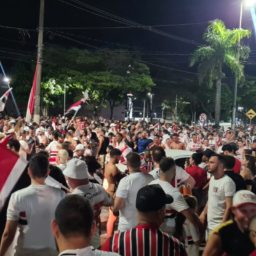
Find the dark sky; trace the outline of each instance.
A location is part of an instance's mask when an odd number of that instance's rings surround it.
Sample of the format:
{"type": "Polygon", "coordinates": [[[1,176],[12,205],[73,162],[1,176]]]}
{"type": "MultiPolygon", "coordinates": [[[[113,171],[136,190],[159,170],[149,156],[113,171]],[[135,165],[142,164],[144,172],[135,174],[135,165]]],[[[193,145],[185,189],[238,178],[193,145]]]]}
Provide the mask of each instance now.
{"type": "MultiPolygon", "coordinates": [[[[172,35],[177,36],[192,42],[202,43],[202,35],[209,21],[217,18],[222,19],[229,28],[237,27],[239,22],[240,0],[118,0],[45,0],[45,30],[44,39],[45,45],[58,44],[70,47],[78,47],[90,49],[106,47],[107,48],[117,48],[133,50],[138,50],[143,54],[144,60],[157,65],[191,71],[188,66],[189,55],[196,48],[194,44],[176,40],[137,28],[123,28],[107,29],[101,27],[116,26],[121,27],[125,25],[89,13],[83,5],[85,3],[106,11],[126,19],[146,25],[167,25],[154,28],[172,35]],[[67,29],[67,27],[83,27],[91,28],[81,30],[67,29]],[[101,28],[95,30],[91,27],[101,28]],[[71,3],[77,7],[70,6],[71,3]]],[[[1,2],[0,29],[0,59],[7,68],[7,72],[19,56],[35,60],[39,7],[39,0],[7,0],[1,2]],[[7,27],[26,28],[24,29],[12,29],[7,27]]],[[[249,11],[244,10],[243,27],[252,29],[252,23],[249,11]]],[[[255,37],[253,36],[248,42],[254,51],[255,37]]],[[[250,71],[255,69],[249,66],[250,71]]],[[[155,70],[162,67],[154,67],[155,70]]]]}
{"type": "MultiPolygon", "coordinates": [[[[201,36],[207,25],[207,21],[218,18],[223,19],[227,26],[232,27],[238,25],[240,0],[145,0],[131,0],[127,1],[121,0],[82,0],[78,1],[74,0],[45,0],[45,27],[62,27],[125,26],[121,24],[96,16],[85,11],[80,3],[86,3],[124,18],[146,25],[174,25],[165,27],[156,28],[167,33],[185,38],[201,43],[201,36]],[[175,24],[191,23],[188,25],[175,25],[175,24]],[[66,4],[76,5],[78,9],[66,4]]],[[[124,29],[118,29],[82,30],[64,30],[48,29],[45,34],[45,43],[54,43],[56,42],[72,46],[77,46],[77,44],[63,38],[58,42],[55,36],[48,31],[60,32],[74,39],[99,47],[113,47],[126,48],[127,46],[144,51],[164,51],[172,53],[187,53],[194,49],[194,45],[185,43],[178,41],[140,29],[124,29]]],[[[0,25],[34,29],[38,27],[39,0],[8,0],[1,3],[0,25]]],[[[17,50],[35,50],[36,31],[29,31],[13,30],[1,27],[0,46],[17,50]],[[21,42],[13,42],[7,40],[16,40],[21,42]]],[[[252,26],[249,12],[244,11],[244,26],[248,28],[252,26]]]]}

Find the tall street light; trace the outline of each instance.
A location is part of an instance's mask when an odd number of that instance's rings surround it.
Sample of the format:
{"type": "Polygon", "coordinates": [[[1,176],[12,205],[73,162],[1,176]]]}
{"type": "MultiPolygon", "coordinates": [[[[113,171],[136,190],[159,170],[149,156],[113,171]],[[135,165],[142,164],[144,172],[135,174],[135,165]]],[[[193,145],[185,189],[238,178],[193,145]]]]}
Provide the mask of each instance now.
{"type": "Polygon", "coordinates": [[[152,123],[153,118],[152,114],[153,116],[153,98],[154,94],[150,92],[146,95],[149,97],[150,105],[150,120],[152,123]]]}
{"type": "MultiPolygon", "coordinates": [[[[242,28],[243,12],[244,7],[250,8],[256,5],[256,0],[241,0],[240,8],[239,23],[239,29],[241,29],[242,28]]],[[[233,103],[232,118],[232,128],[235,129],[236,121],[236,112],[237,100],[237,96],[238,82],[237,78],[235,78],[234,93],[233,103]]],[[[238,51],[237,58],[239,62],[240,56],[240,51],[239,53],[240,47],[240,41],[239,39],[238,46],[238,51]]]]}

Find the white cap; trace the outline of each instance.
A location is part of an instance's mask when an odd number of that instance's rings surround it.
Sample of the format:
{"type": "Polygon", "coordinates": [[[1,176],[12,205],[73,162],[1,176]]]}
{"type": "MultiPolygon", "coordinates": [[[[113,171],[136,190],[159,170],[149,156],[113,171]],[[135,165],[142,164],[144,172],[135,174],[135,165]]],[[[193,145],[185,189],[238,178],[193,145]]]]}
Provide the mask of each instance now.
{"type": "Polygon", "coordinates": [[[85,150],[85,148],[83,144],[78,144],[75,149],[75,151],[81,150],[85,150]]]}
{"type": "Polygon", "coordinates": [[[115,127],[117,125],[115,123],[111,123],[110,126],[111,127],[115,127]]]}
{"type": "Polygon", "coordinates": [[[41,133],[45,132],[45,129],[43,127],[39,127],[38,129],[37,127],[36,134],[38,134],[38,132],[43,132],[41,133]]]}
{"type": "Polygon", "coordinates": [[[87,165],[85,162],[79,159],[75,158],[74,158],[67,162],[67,165],[63,172],[63,174],[67,177],[74,179],[81,180],[90,178],[89,177],[89,175],[87,165]]]}
{"type": "Polygon", "coordinates": [[[241,190],[239,191],[234,195],[233,200],[233,206],[237,207],[244,204],[255,204],[256,206],[256,196],[253,192],[246,190],[241,190]]]}

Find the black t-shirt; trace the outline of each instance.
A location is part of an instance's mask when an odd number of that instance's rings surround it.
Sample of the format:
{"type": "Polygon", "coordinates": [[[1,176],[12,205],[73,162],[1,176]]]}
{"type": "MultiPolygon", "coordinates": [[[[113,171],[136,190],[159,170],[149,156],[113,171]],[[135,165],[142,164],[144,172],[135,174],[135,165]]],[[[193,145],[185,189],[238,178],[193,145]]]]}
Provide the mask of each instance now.
{"type": "Polygon", "coordinates": [[[244,179],[243,180],[242,176],[236,173],[233,172],[235,171],[225,171],[225,174],[229,176],[234,182],[236,186],[236,191],[243,190],[247,189],[246,188],[246,183],[244,179]]]}
{"type": "Polygon", "coordinates": [[[221,241],[223,251],[226,253],[230,256],[248,256],[254,250],[254,246],[250,240],[248,234],[244,233],[241,232],[238,227],[236,223],[236,222],[232,220],[222,224],[216,231],[215,233],[219,234],[221,241]]]}

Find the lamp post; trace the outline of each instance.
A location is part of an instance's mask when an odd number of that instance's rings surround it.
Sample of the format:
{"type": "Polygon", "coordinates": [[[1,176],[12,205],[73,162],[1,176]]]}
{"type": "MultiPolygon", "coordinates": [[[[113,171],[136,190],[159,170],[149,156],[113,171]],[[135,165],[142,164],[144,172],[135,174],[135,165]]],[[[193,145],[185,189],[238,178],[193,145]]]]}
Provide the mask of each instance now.
{"type": "MultiPolygon", "coordinates": [[[[238,80],[239,79],[235,78],[234,91],[233,105],[232,116],[232,129],[235,129],[236,123],[236,115],[237,97],[238,84],[238,80]]],[[[239,23],[239,29],[243,28],[242,27],[243,13],[244,6],[248,7],[248,8],[253,6],[256,4],[256,0],[241,0],[240,8],[239,23]]],[[[240,58],[240,54],[239,50],[240,46],[240,41],[239,39],[238,46],[238,51],[237,56],[238,62],[240,58]]]]}
{"type": "Polygon", "coordinates": [[[153,98],[154,94],[150,92],[146,95],[148,95],[150,104],[150,122],[152,122],[153,118],[152,114],[154,113],[152,113],[153,109],[153,98]]]}
{"type": "Polygon", "coordinates": [[[128,93],[127,95],[128,99],[128,103],[127,110],[128,108],[127,117],[128,120],[132,120],[133,118],[133,95],[132,93],[128,93]]]}

